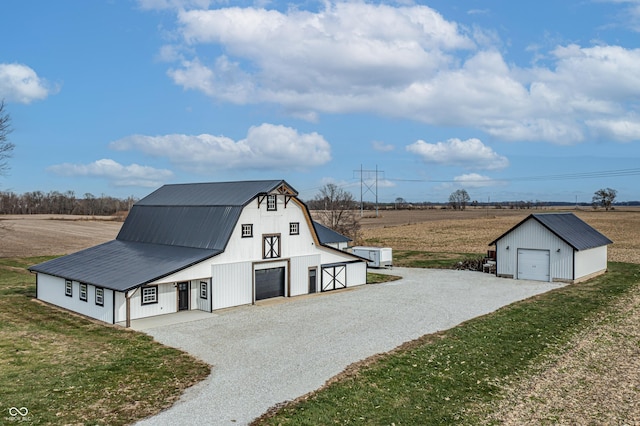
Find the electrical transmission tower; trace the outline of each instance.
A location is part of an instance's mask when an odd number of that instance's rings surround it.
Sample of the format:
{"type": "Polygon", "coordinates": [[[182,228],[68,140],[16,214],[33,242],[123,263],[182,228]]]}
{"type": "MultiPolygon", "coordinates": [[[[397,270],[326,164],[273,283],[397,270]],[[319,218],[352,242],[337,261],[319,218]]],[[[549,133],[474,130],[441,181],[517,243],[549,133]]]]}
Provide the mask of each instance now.
{"type": "Polygon", "coordinates": [[[384,174],[384,171],[378,170],[377,164],[375,170],[364,170],[361,164],[360,170],[354,170],[354,174],[359,173],[360,181],[360,208],[361,218],[363,215],[363,195],[369,192],[375,196],[376,216],[378,218],[378,176],[380,173],[384,174]]]}

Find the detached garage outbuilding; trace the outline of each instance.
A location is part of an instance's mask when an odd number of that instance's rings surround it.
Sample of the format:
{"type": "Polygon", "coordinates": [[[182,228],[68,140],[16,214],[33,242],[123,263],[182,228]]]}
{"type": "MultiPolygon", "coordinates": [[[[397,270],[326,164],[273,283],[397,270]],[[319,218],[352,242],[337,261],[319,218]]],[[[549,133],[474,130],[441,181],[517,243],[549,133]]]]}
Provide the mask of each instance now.
{"type": "Polygon", "coordinates": [[[613,242],[572,213],[548,213],[546,214],[532,214],[488,245],[496,245],[496,275],[500,277],[544,281],[556,281],[573,283],[585,280],[605,272],[607,268],[607,246],[613,242]]]}

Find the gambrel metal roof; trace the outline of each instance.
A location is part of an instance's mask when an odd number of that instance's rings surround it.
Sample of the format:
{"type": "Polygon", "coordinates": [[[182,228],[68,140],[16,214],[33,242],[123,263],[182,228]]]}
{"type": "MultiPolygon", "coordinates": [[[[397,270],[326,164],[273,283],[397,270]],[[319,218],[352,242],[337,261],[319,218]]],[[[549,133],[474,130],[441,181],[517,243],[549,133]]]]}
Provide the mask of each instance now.
{"type": "Polygon", "coordinates": [[[525,222],[530,219],[535,220],[576,250],[584,250],[614,243],[608,238],[583,221],[572,213],[544,213],[542,214],[532,214],[516,225],[488,245],[495,245],[498,241],[525,222]]]}
{"type": "Polygon", "coordinates": [[[257,197],[274,192],[296,197],[297,192],[283,180],[253,181],[165,185],[141,200],[134,205],[115,240],[95,247],[33,266],[28,270],[74,280],[119,291],[125,291],[156,280],[218,254],[224,251],[244,206],[257,197]]]}
{"type": "Polygon", "coordinates": [[[210,183],[176,184],[164,185],[135,204],[138,206],[234,206],[241,207],[245,205],[259,194],[265,194],[273,191],[284,185],[291,191],[291,195],[297,195],[296,191],[287,183],[283,180],[267,180],[261,181],[217,182],[210,183]]]}

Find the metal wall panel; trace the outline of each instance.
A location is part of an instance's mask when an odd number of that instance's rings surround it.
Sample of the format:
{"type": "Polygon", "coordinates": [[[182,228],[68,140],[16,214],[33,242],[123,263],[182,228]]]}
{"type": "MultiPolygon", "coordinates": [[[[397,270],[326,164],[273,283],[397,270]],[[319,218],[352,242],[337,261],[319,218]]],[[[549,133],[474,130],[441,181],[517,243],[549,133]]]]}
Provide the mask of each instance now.
{"type": "Polygon", "coordinates": [[[550,270],[551,280],[556,279],[571,280],[573,275],[573,248],[566,243],[535,220],[530,219],[511,231],[498,241],[496,245],[497,257],[497,274],[501,276],[506,276],[517,277],[517,252],[519,248],[524,249],[550,250],[550,270]]]}
{"type": "Polygon", "coordinates": [[[607,246],[602,246],[587,250],[576,252],[575,260],[576,264],[576,274],[575,279],[579,279],[585,276],[608,269],[607,268],[607,246]]]}
{"type": "Polygon", "coordinates": [[[347,264],[347,283],[348,287],[352,287],[360,285],[366,284],[366,280],[367,266],[365,262],[356,262],[347,264]]]}
{"type": "Polygon", "coordinates": [[[40,273],[38,275],[38,299],[69,310],[77,312],[83,315],[109,323],[113,322],[113,291],[104,288],[104,302],[102,306],[95,304],[95,286],[87,285],[87,300],[83,301],[79,299],[80,289],[80,283],[76,281],[72,281],[72,297],[65,296],[65,279],[40,273]]]}
{"type": "MultiPolygon", "coordinates": [[[[142,305],[141,301],[142,295],[142,288],[138,288],[135,293],[131,298],[130,303],[130,319],[135,319],[177,312],[177,290],[174,284],[161,284],[157,286],[158,288],[158,302],[152,304],[142,305]]],[[[125,311],[125,320],[126,318],[126,309],[125,311]]]]}
{"type": "Polygon", "coordinates": [[[213,309],[217,309],[253,303],[253,291],[252,262],[239,262],[226,264],[212,265],[212,288],[211,295],[213,303],[213,309]]]}
{"type": "MultiPolygon", "coordinates": [[[[314,255],[302,256],[298,256],[290,258],[291,271],[290,276],[291,281],[290,286],[290,295],[293,296],[307,294],[309,289],[309,267],[317,267],[317,277],[320,277],[320,255],[316,254],[314,255]]],[[[319,281],[317,285],[319,288],[319,281]]]]}

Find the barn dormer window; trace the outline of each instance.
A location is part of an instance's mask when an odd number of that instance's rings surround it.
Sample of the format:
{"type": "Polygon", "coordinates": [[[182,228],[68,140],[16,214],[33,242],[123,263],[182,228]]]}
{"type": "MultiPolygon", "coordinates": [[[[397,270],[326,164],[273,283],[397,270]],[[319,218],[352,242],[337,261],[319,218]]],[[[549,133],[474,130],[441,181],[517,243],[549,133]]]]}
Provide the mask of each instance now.
{"type": "Polygon", "coordinates": [[[299,222],[290,222],[289,227],[290,225],[290,235],[299,235],[299,222]]]}
{"type": "Polygon", "coordinates": [[[267,198],[267,211],[276,211],[277,209],[277,196],[275,195],[268,195],[267,198]]]}
{"type": "Polygon", "coordinates": [[[249,238],[253,237],[253,225],[251,224],[242,224],[242,238],[249,238]]]}

